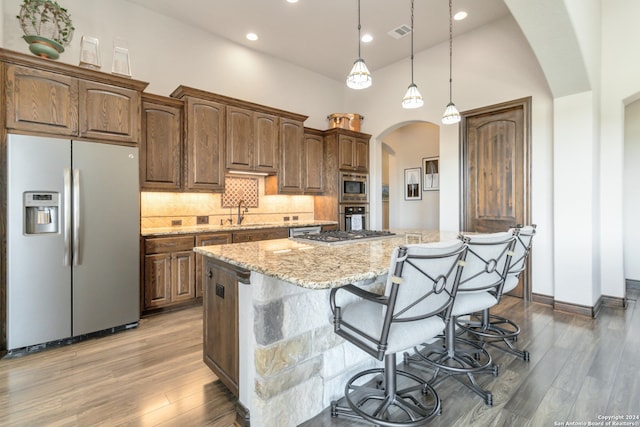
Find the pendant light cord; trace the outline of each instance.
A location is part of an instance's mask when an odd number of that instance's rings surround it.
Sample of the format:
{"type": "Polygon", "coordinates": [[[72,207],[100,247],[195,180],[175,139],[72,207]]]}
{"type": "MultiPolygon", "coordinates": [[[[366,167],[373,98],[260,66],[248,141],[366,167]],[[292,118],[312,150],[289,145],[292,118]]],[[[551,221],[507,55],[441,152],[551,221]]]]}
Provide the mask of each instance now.
{"type": "Polygon", "coordinates": [[[414,61],[414,0],[411,0],[411,83],[413,86],[414,82],[414,69],[413,65],[414,61]]]}
{"type": "Polygon", "coordinates": [[[360,10],[360,0],[358,0],[358,57],[360,60],[361,56],[361,29],[360,10]]]}
{"type": "Polygon", "coordinates": [[[449,87],[450,97],[450,104],[452,101],[452,24],[452,0],[449,0],[449,56],[450,62],[449,83],[450,89],[449,87]]]}

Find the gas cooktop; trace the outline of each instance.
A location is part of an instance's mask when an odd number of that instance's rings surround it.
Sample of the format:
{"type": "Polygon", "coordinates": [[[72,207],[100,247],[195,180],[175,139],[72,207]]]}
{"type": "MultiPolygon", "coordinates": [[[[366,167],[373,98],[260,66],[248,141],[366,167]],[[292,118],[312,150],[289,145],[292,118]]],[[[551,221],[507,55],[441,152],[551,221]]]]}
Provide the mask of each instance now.
{"type": "Polygon", "coordinates": [[[388,231],[370,230],[359,230],[357,231],[328,231],[312,234],[305,234],[290,238],[293,240],[303,242],[318,243],[328,245],[353,243],[361,241],[367,241],[371,240],[392,237],[396,234],[388,231]]]}

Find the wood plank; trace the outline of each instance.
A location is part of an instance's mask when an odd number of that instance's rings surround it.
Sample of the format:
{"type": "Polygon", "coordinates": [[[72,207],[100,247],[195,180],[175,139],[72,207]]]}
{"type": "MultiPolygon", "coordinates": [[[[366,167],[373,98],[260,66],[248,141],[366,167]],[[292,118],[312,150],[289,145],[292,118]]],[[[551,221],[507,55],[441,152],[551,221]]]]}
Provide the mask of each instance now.
{"type": "MultiPolygon", "coordinates": [[[[202,362],[202,307],[194,307],[142,319],[138,328],[100,338],[0,361],[0,425],[32,425],[65,426],[87,425],[158,426],[209,425],[219,427],[235,426],[235,398],[202,362]]],[[[631,300],[627,309],[605,307],[597,319],[557,312],[547,305],[535,303],[524,305],[521,299],[506,296],[494,312],[515,319],[523,329],[518,345],[531,351],[531,362],[526,362],[508,353],[489,349],[500,368],[500,376],[478,375],[478,382],[492,391],[495,404],[490,408],[476,395],[454,380],[443,381],[435,388],[442,399],[443,413],[428,424],[435,427],[476,426],[552,425],[566,421],[597,421],[597,415],[638,414],[640,391],[637,373],[640,369],[640,313],[635,300],[631,300]]],[[[328,409],[305,423],[301,427],[336,427],[369,425],[355,420],[331,417],[328,409]]],[[[419,375],[429,376],[428,369],[401,366],[419,375]]]]}

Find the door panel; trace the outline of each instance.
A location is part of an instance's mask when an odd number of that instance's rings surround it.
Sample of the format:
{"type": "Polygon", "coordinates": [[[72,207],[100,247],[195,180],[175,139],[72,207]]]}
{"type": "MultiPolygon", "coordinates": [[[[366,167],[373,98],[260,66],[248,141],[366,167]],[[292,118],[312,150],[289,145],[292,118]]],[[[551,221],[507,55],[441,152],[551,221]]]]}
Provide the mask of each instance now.
{"type": "Polygon", "coordinates": [[[79,335],[139,321],[139,197],[138,148],[73,140],[73,166],[80,171],[80,222],[79,226],[80,262],[73,270],[73,335],[79,335]]]}
{"type": "MultiPolygon", "coordinates": [[[[462,212],[461,227],[463,231],[488,233],[504,231],[517,224],[526,224],[529,220],[529,190],[528,185],[529,167],[528,162],[529,156],[528,115],[530,99],[525,99],[465,113],[462,125],[463,136],[462,143],[462,212]]],[[[523,286],[522,281],[511,294],[523,297],[523,286]]]]}
{"type": "Polygon", "coordinates": [[[7,330],[8,350],[70,337],[71,333],[71,268],[63,263],[64,245],[63,220],[65,212],[64,199],[64,169],[71,166],[71,141],[33,136],[8,135],[7,212],[7,330]],[[59,192],[58,233],[25,235],[23,201],[24,191],[59,192]]]}

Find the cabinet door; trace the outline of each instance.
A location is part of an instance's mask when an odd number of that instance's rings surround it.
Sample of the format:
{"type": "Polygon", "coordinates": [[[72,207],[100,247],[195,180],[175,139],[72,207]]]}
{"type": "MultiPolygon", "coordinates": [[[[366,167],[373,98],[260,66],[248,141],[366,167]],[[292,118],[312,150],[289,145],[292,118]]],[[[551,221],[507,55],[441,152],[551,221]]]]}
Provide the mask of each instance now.
{"type": "Polygon", "coordinates": [[[324,188],[323,185],[323,138],[320,136],[307,134],[304,138],[304,165],[303,169],[304,191],[305,193],[316,194],[322,193],[324,188]]]}
{"type": "Polygon", "coordinates": [[[244,170],[253,170],[254,145],[253,124],[253,113],[249,110],[231,106],[226,107],[226,108],[227,119],[226,140],[227,145],[226,150],[226,166],[229,169],[244,170]]]}
{"type": "Polygon", "coordinates": [[[295,121],[289,119],[281,118],[280,123],[280,156],[281,160],[278,173],[279,189],[279,193],[299,194],[303,193],[302,172],[303,146],[303,126],[301,122],[295,121]]]}
{"type": "Polygon", "coordinates": [[[172,255],[172,288],[171,302],[179,302],[194,299],[196,295],[195,284],[195,253],[191,251],[173,252],[172,255]]]}
{"type": "Polygon", "coordinates": [[[255,141],[253,166],[256,171],[271,173],[276,173],[278,166],[278,130],[279,122],[277,116],[259,112],[254,113],[254,143],[255,141]]]}
{"type": "Polygon", "coordinates": [[[238,309],[237,282],[236,275],[230,270],[221,267],[207,260],[204,299],[204,317],[203,350],[205,363],[209,366],[234,395],[238,396],[238,380],[239,376],[238,363],[238,309]]]}
{"type": "Polygon", "coordinates": [[[182,183],[182,170],[181,166],[182,152],[182,108],[148,102],[143,102],[142,127],[142,136],[140,154],[140,182],[142,190],[180,190],[182,183]]]}
{"type": "Polygon", "coordinates": [[[6,65],[6,128],[68,136],[76,136],[78,132],[78,79],[49,72],[12,65],[6,65]]]}
{"type": "MultiPolygon", "coordinates": [[[[196,246],[208,246],[226,244],[232,243],[232,233],[216,233],[214,234],[204,234],[196,235],[196,246]]],[[[202,275],[204,258],[201,254],[196,254],[196,297],[201,297],[203,294],[203,286],[202,275]]]]}
{"type": "Polygon", "coordinates": [[[339,168],[346,170],[353,170],[355,166],[355,158],[354,160],[355,146],[356,142],[354,137],[346,135],[339,135],[338,139],[339,161],[339,168]]]}
{"type": "Polygon", "coordinates": [[[112,141],[135,143],[139,142],[140,135],[141,100],[139,91],[95,82],[81,80],[79,84],[80,126],[80,137],[93,138],[112,141]]]}
{"type": "Polygon", "coordinates": [[[192,97],[186,97],[186,106],[187,138],[186,144],[187,154],[187,172],[186,189],[219,192],[224,191],[224,142],[225,106],[219,103],[199,99],[192,97]]]}
{"type": "Polygon", "coordinates": [[[144,274],[144,308],[150,308],[163,306],[171,303],[171,254],[153,254],[144,256],[144,274]]]}
{"type": "Polygon", "coordinates": [[[369,148],[369,143],[367,139],[357,138],[356,137],[354,145],[354,169],[361,172],[368,172],[369,148]]]}

